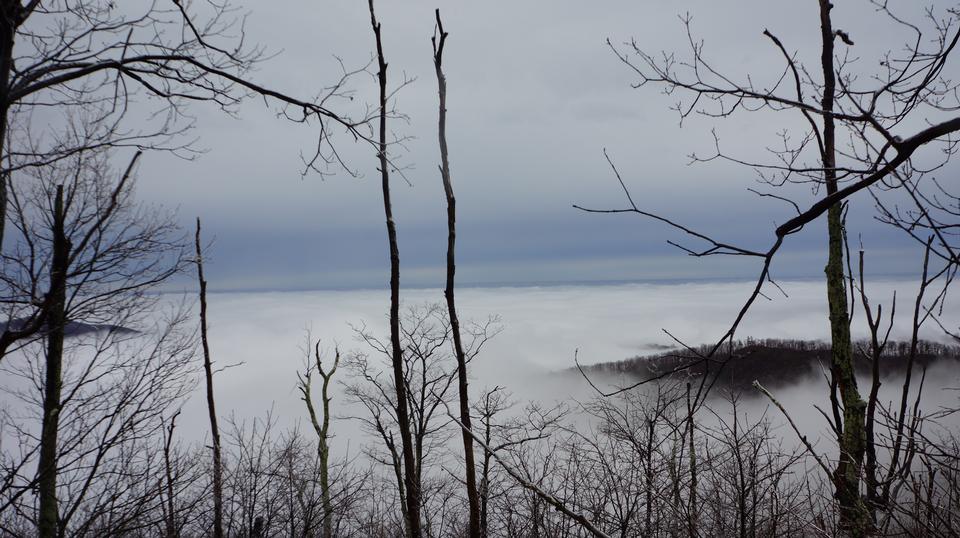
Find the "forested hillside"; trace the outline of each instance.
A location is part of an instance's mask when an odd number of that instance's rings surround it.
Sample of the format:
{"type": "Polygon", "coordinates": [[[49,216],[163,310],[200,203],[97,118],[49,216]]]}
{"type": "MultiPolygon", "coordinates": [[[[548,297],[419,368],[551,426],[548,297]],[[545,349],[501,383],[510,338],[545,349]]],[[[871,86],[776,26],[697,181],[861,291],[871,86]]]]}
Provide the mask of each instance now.
{"type": "MultiPolygon", "coordinates": [[[[665,376],[673,380],[695,378],[710,374],[716,375],[717,386],[737,390],[750,390],[755,380],[768,387],[782,387],[815,378],[824,379],[829,377],[831,348],[828,342],[753,338],[735,341],[725,352],[723,361],[703,359],[712,347],[702,346],[689,350],[677,349],[661,353],[583,367],[585,372],[609,373],[643,379],[665,376]]],[[[960,346],[927,341],[917,341],[916,353],[911,355],[911,343],[890,341],[884,349],[878,361],[880,375],[885,378],[903,376],[909,368],[923,370],[932,365],[944,363],[960,366],[960,346]]],[[[856,372],[859,376],[868,377],[873,367],[873,359],[863,351],[870,348],[869,342],[861,341],[854,344],[858,352],[855,357],[856,372]]]]}

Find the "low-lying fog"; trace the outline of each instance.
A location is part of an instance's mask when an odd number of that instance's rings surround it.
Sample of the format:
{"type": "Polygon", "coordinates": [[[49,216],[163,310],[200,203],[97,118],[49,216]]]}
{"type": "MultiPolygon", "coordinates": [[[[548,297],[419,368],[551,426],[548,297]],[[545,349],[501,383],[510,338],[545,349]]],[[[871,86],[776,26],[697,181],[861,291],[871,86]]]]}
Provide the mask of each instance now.
{"type": "MultiPolygon", "coordinates": [[[[712,342],[724,332],[750,290],[751,283],[693,283],[462,289],[457,292],[462,319],[486,320],[490,316],[499,316],[502,332],[492,339],[471,366],[471,390],[474,394],[497,385],[507,387],[518,400],[585,400],[595,394],[578,374],[557,374],[574,366],[575,352],[582,363],[607,362],[661,351],[675,343],[663,330],[692,345],[712,342]]],[[[388,339],[388,292],[367,290],[260,293],[219,293],[208,296],[212,355],[219,366],[243,363],[220,372],[215,379],[220,415],[231,414],[249,420],[271,409],[281,428],[305,423],[305,410],[296,387],[296,372],[304,367],[304,348],[308,329],[329,355],[337,344],[343,353],[370,350],[357,340],[353,327],[365,324],[370,332],[388,339]]],[[[774,294],[757,302],[737,334],[741,337],[800,339],[824,339],[828,336],[824,285],[820,282],[786,282],[781,285],[789,297],[774,294]]],[[[776,394],[807,433],[826,430],[826,425],[811,406],[827,401],[822,380],[810,380],[776,394]]],[[[869,283],[873,303],[884,302],[886,312],[894,290],[898,291],[900,318],[892,333],[892,339],[909,339],[909,304],[917,288],[914,282],[890,281],[869,283]]],[[[939,368],[928,374],[925,407],[957,404],[957,393],[948,389],[960,386],[960,372],[939,368]]],[[[198,391],[183,411],[181,435],[199,435],[206,429],[203,395],[198,391]]],[[[442,289],[404,290],[403,303],[411,305],[442,301],[442,289]]],[[[342,419],[334,424],[339,447],[358,444],[358,425],[342,419]]],[[[924,338],[945,342],[943,332],[932,323],[921,332],[924,338]]],[[[859,307],[853,336],[867,335],[859,307]]],[[[344,414],[342,387],[334,392],[334,405],[344,414]]],[[[766,409],[766,401],[752,398],[751,413],[766,409]]],[[[895,390],[901,381],[887,379],[883,390],[895,390]]],[[[943,319],[957,320],[956,312],[944,312],[943,319]]]]}
{"type": "MultiPolygon", "coordinates": [[[[457,291],[461,319],[483,321],[498,315],[501,332],[488,342],[470,367],[472,395],[495,386],[506,387],[518,402],[536,400],[547,403],[585,401],[596,394],[578,373],[573,372],[575,353],[584,364],[614,361],[640,355],[658,353],[676,344],[664,330],[692,346],[712,342],[724,333],[752,287],[750,283],[697,283],[503,288],[467,288],[457,291]]],[[[296,388],[297,372],[304,370],[307,333],[320,340],[328,359],[337,345],[344,355],[359,352],[377,355],[357,338],[354,327],[366,326],[367,331],[388,341],[388,292],[379,290],[344,291],[217,293],[208,295],[210,346],[218,372],[215,379],[217,403],[223,429],[230,415],[248,423],[272,410],[278,433],[298,425],[309,430],[305,407],[296,388]]],[[[759,299],[738,331],[738,338],[824,339],[828,336],[824,285],[820,282],[783,282],[783,294],[759,299]]],[[[809,379],[775,392],[805,433],[813,438],[828,427],[812,405],[828,403],[823,379],[809,379]]],[[[898,291],[900,317],[891,334],[892,339],[909,339],[909,314],[917,283],[904,281],[871,282],[869,290],[874,304],[884,301],[886,313],[894,290],[898,291]]],[[[958,406],[960,372],[940,365],[928,373],[923,408],[930,412],[939,406],[958,406]]],[[[209,434],[201,379],[178,421],[178,433],[185,441],[199,441],[209,434]]],[[[358,445],[366,442],[356,421],[342,418],[333,422],[334,450],[355,454],[358,445]]],[[[416,289],[403,291],[405,306],[442,301],[442,289],[416,289]]],[[[346,405],[342,382],[348,379],[348,370],[340,369],[333,393],[333,406],[340,417],[361,411],[346,405]]],[[[754,417],[768,409],[768,401],[750,393],[745,396],[745,410],[754,417]]],[[[922,330],[923,339],[948,341],[941,329],[931,323],[922,330]]],[[[891,401],[902,380],[887,379],[880,400],[891,401]]],[[[854,337],[866,336],[861,309],[857,308],[854,337]]],[[[595,378],[598,385],[607,387],[622,380],[595,378]]],[[[941,319],[957,321],[959,312],[947,311],[941,319]]],[[[768,415],[778,423],[783,422],[779,412],[769,408],[768,415]]],[[[785,437],[796,438],[792,433],[781,429],[785,437]]],[[[17,381],[6,375],[6,386],[17,381]]],[[[15,368],[9,359],[4,368],[15,368]]]]}

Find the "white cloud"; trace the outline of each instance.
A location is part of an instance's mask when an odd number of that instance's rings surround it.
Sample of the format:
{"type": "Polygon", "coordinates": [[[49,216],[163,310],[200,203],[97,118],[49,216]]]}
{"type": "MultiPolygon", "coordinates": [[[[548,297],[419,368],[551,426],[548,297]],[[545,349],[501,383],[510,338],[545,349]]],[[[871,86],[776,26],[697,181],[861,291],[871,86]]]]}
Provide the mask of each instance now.
{"type": "MultiPolygon", "coordinates": [[[[462,318],[481,320],[494,313],[502,318],[503,332],[491,341],[471,367],[473,391],[496,385],[506,386],[520,398],[587,397],[592,394],[583,380],[545,374],[573,367],[576,349],[583,363],[611,361],[659,351],[658,346],[674,344],[663,329],[693,345],[712,342],[725,331],[751,286],[744,282],[661,285],[647,284],[513,288],[469,288],[457,292],[462,318]]],[[[272,407],[284,427],[306,418],[295,386],[297,369],[302,367],[305,332],[308,327],[329,351],[336,343],[344,351],[365,349],[355,339],[349,324],[365,323],[373,333],[387,336],[388,293],[381,290],[268,293],[220,293],[209,295],[211,348],[218,365],[243,363],[220,373],[215,380],[220,413],[252,418],[272,407]]],[[[827,339],[829,331],[825,313],[825,287],[820,281],[781,283],[790,299],[767,292],[772,300],[760,299],[745,321],[738,335],[765,338],[827,339]]],[[[892,337],[908,338],[907,302],[917,287],[914,282],[888,281],[869,284],[874,303],[888,302],[894,289],[898,290],[900,318],[892,337]]],[[[183,417],[183,431],[203,432],[206,427],[201,394],[197,393],[183,417]]],[[[411,304],[442,300],[441,289],[404,290],[404,303],[411,304]]],[[[357,425],[338,421],[342,442],[355,435],[357,425]]],[[[922,333],[924,338],[943,339],[942,333],[928,325],[922,333]]],[[[854,324],[855,338],[867,335],[862,324],[854,324]]],[[[958,319],[959,312],[948,308],[944,319],[958,319]]],[[[342,403],[343,395],[338,388],[334,401],[342,403]]]]}

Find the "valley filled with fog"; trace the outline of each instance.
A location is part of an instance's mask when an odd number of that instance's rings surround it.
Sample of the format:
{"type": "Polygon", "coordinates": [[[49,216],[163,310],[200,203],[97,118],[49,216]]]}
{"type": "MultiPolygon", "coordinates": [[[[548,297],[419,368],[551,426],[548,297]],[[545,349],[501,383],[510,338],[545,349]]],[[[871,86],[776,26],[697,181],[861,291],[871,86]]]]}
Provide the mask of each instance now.
{"type": "MultiPolygon", "coordinates": [[[[657,353],[679,346],[664,330],[691,346],[715,342],[728,327],[753,284],[745,282],[704,282],[680,284],[630,284],[599,286],[554,286],[511,288],[463,288],[459,293],[463,320],[483,321],[497,315],[501,331],[491,338],[471,364],[471,393],[475,399],[485,389],[504,386],[519,401],[583,403],[597,395],[575,369],[574,354],[586,365],[657,353]]],[[[279,428],[308,427],[306,410],[296,387],[298,371],[304,371],[308,331],[330,361],[336,345],[344,357],[360,352],[369,354],[386,371],[388,363],[357,338],[356,329],[365,326],[369,332],[385,340],[388,335],[388,294],[379,290],[218,293],[209,295],[211,352],[219,372],[216,376],[217,405],[222,414],[250,420],[271,410],[279,428]]],[[[781,282],[788,297],[773,295],[758,301],[737,333],[738,337],[825,340],[829,335],[829,324],[823,313],[826,302],[822,281],[781,282]]],[[[811,404],[826,402],[827,388],[823,379],[805,379],[776,395],[808,433],[827,428],[811,404]]],[[[877,281],[869,284],[872,301],[889,303],[894,291],[903,303],[890,339],[909,340],[908,302],[917,289],[915,281],[877,281]]],[[[960,404],[959,393],[947,389],[960,386],[960,372],[944,368],[928,376],[924,402],[930,405],[960,404]]],[[[181,435],[196,439],[208,430],[202,391],[198,388],[186,405],[180,428],[181,435]]],[[[333,421],[334,443],[341,451],[365,442],[355,421],[343,418],[333,421]]],[[[357,412],[346,405],[342,384],[350,380],[350,370],[342,368],[336,373],[332,407],[342,418],[357,412]]],[[[404,291],[405,307],[442,301],[442,289],[416,289],[404,291]]],[[[931,323],[922,329],[921,338],[948,343],[943,331],[931,323]]],[[[749,391],[750,413],[763,413],[768,403],[749,391]]],[[[852,327],[854,339],[868,336],[860,309],[852,327]]],[[[600,377],[593,381],[606,390],[632,381],[600,377]]],[[[884,380],[884,390],[899,390],[897,380],[884,380]]],[[[780,414],[771,409],[768,414],[774,423],[780,423],[780,414]]],[[[792,441],[792,432],[780,431],[792,441]]],[[[946,312],[943,319],[957,319],[946,312]]]]}

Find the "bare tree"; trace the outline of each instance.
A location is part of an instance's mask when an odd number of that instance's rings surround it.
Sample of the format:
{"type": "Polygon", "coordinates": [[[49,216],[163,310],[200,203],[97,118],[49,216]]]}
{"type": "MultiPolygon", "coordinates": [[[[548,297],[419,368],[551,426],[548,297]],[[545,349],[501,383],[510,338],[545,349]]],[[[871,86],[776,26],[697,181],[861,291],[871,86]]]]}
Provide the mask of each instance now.
{"type": "Polygon", "coordinates": [[[170,415],[169,421],[164,424],[162,429],[163,463],[163,476],[158,489],[161,498],[166,497],[161,504],[161,510],[163,518],[163,535],[167,538],[177,538],[186,521],[183,506],[184,496],[184,490],[190,486],[192,479],[196,477],[197,473],[191,472],[191,459],[183,457],[178,446],[174,444],[176,421],[182,410],[178,409],[170,415]]]}
{"type": "MultiPolygon", "coordinates": [[[[698,113],[711,118],[723,118],[742,112],[762,109],[795,112],[807,128],[799,138],[783,133],[783,149],[774,151],[772,163],[724,154],[718,139],[715,153],[706,157],[693,156],[696,162],[723,160],[752,166],[767,184],[808,183],[824,188],[825,194],[804,209],[790,200],[797,212],[776,227],[772,244],[765,250],[749,249],[699,232],[670,219],[639,208],[624,181],[620,179],[629,207],[599,212],[638,214],[653,218],[702,243],[704,247],[680,247],[692,256],[730,255],[756,257],[761,263],[756,285],[729,328],[710,352],[696,361],[710,360],[733,335],[765,284],[773,281],[769,265],[790,235],[827,213],[827,251],[826,278],[832,346],[831,374],[840,406],[842,425],[837,424],[839,458],[832,475],[843,530],[859,537],[871,531],[870,512],[860,490],[866,447],[866,417],[867,405],[857,385],[849,326],[850,315],[844,271],[843,228],[840,203],[866,188],[878,196],[881,189],[892,188],[908,193],[932,169],[919,166],[913,159],[923,147],[936,145],[944,150],[944,158],[951,156],[956,146],[950,135],[960,130],[960,118],[950,117],[956,109],[955,83],[943,70],[960,37],[953,11],[941,18],[928,12],[934,39],[928,39],[920,27],[895,14],[885,2],[874,2],[880,14],[897,28],[909,31],[915,39],[906,46],[904,55],[889,53],[883,56],[881,74],[859,78],[845,50],[855,45],[849,33],[835,27],[829,0],[817,0],[820,31],[819,64],[816,69],[806,67],[769,29],[762,32],[786,64],[769,85],[763,86],[756,75],[741,82],[712,63],[701,42],[693,37],[690,17],[684,19],[690,43],[690,58],[679,60],[675,55],[647,53],[634,40],[622,47],[610,46],[619,59],[640,78],[636,86],[657,85],[686,99],[675,107],[682,120],[698,113]],[[911,119],[925,119],[929,125],[912,133],[896,134],[911,119]]],[[[927,226],[934,226],[928,218],[922,217],[927,226]]],[[[784,201],[782,196],[760,193],[784,201]]]]}
{"type": "MultiPolygon", "coordinates": [[[[304,374],[298,374],[298,387],[307,408],[311,423],[317,436],[317,455],[319,459],[323,516],[322,521],[323,538],[329,538],[333,537],[333,509],[331,498],[329,474],[330,468],[330,422],[332,415],[330,390],[330,382],[340,363],[340,350],[335,348],[333,364],[328,369],[324,368],[320,348],[320,342],[316,341],[314,348],[314,363],[313,367],[308,366],[304,374]],[[315,370],[322,380],[321,391],[321,418],[318,418],[311,394],[312,382],[312,372],[315,370]]],[[[309,360],[309,348],[307,354],[309,360]]]]}
{"type": "MultiPolygon", "coordinates": [[[[15,249],[3,256],[3,295],[9,316],[2,340],[3,345],[27,346],[41,336],[46,342],[43,390],[43,413],[36,483],[40,500],[37,524],[42,536],[58,536],[71,517],[59,507],[57,476],[62,463],[64,440],[57,437],[69,405],[79,406],[77,391],[98,379],[91,362],[78,385],[64,393],[64,339],[69,335],[92,330],[120,331],[124,325],[134,324],[156,301],[145,293],[182,269],[183,251],[172,224],[161,215],[138,208],[131,197],[131,175],[139,153],[134,157],[119,180],[109,180],[108,157],[103,150],[77,153],[53,167],[34,169],[32,177],[11,185],[15,249]]],[[[9,500],[14,503],[27,489],[18,489],[9,500]]],[[[101,348],[97,357],[107,352],[101,348]]]]}
{"type": "Polygon", "coordinates": [[[420,510],[421,506],[420,487],[417,478],[411,423],[408,408],[408,401],[404,379],[404,351],[401,345],[400,314],[400,280],[399,249],[390,193],[390,164],[387,154],[388,145],[387,134],[388,103],[387,68],[381,34],[381,26],[376,17],[373,0],[369,0],[368,4],[376,45],[378,69],[377,78],[379,87],[377,148],[384,210],[390,253],[390,330],[391,354],[397,418],[400,436],[402,456],[406,524],[410,538],[422,538],[420,510]]]}
{"type": "MultiPolygon", "coordinates": [[[[455,394],[456,362],[451,337],[450,324],[442,304],[409,307],[401,320],[401,344],[404,350],[403,379],[413,441],[415,483],[423,493],[422,505],[450,496],[437,496],[443,482],[437,475],[438,470],[444,468],[446,448],[450,438],[458,433],[446,418],[445,407],[455,394]],[[437,491],[429,492],[430,484],[436,485],[437,491]]],[[[373,351],[373,355],[358,353],[348,356],[346,363],[354,379],[347,386],[347,393],[351,401],[359,404],[364,413],[354,416],[380,443],[371,446],[367,453],[371,458],[390,469],[403,511],[406,504],[407,487],[403,471],[402,453],[396,439],[399,429],[399,412],[392,377],[385,377],[384,366],[391,367],[392,355],[390,345],[363,326],[356,329],[358,337],[373,351]]],[[[463,327],[465,336],[464,350],[468,364],[482,349],[484,345],[498,330],[498,320],[493,318],[481,324],[468,324],[463,327]]],[[[432,519],[447,515],[435,512],[424,516],[424,526],[432,526],[432,519]]]]}
{"type": "Polygon", "coordinates": [[[56,537],[59,533],[59,517],[56,494],[57,443],[61,397],[63,351],[66,317],[66,279],[69,268],[69,245],[65,231],[65,212],[62,185],[57,185],[54,203],[52,234],[52,253],[50,265],[50,303],[47,341],[41,443],[38,465],[38,488],[40,500],[38,519],[38,533],[43,538],[56,537]]]}
{"type": "MultiPolygon", "coordinates": [[[[62,376],[62,392],[55,425],[57,445],[51,473],[56,486],[53,502],[44,506],[53,512],[54,536],[81,536],[85,534],[120,536],[148,524],[150,517],[161,512],[169,499],[159,494],[156,486],[163,483],[166,468],[162,443],[155,442],[164,428],[163,418],[181,404],[193,388],[196,370],[192,365],[195,340],[186,325],[185,310],[177,310],[140,334],[113,328],[66,339],[62,376]]],[[[19,472],[7,478],[0,491],[0,513],[28,526],[13,535],[35,536],[42,517],[31,499],[40,478],[30,473],[30,468],[42,469],[33,446],[41,440],[35,429],[42,416],[25,413],[5,433],[12,446],[21,446],[19,472]]],[[[42,386],[46,356],[33,344],[11,358],[5,369],[4,399],[11,406],[10,412],[42,408],[42,399],[33,385],[42,386]]],[[[180,495],[193,478],[171,450],[169,492],[180,495]]],[[[16,456],[5,443],[4,461],[13,461],[16,456]]],[[[186,515],[181,506],[177,507],[174,517],[186,515]]]]}
{"type": "Polygon", "coordinates": [[[214,511],[213,524],[213,538],[223,538],[224,534],[223,525],[223,497],[222,456],[220,434],[216,409],[213,381],[213,370],[208,338],[207,319],[207,300],[206,293],[207,283],[204,277],[203,266],[203,256],[201,242],[201,224],[199,216],[196,221],[195,242],[196,263],[199,286],[200,312],[200,329],[204,363],[206,401],[210,426],[212,445],[212,490],[214,511]]]}
{"type": "Polygon", "coordinates": [[[471,423],[467,368],[467,360],[462,340],[455,299],[456,203],[450,171],[446,131],[446,79],[442,65],[443,51],[448,33],[444,31],[439,10],[437,8],[435,34],[432,39],[434,54],[434,64],[438,82],[439,104],[438,134],[441,160],[440,168],[447,205],[447,223],[448,233],[446,263],[446,281],[444,293],[446,300],[457,364],[460,421],[466,429],[461,432],[464,449],[465,483],[469,508],[469,537],[474,538],[481,538],[480,505],[476,480],[476,469],[472,438],[470,434],[471,423]]]}
{"type": "Polygon", "coordinates": [[[168,2],[119,3],[109,0],[4,0],[0,5],[0,148],[4,182],[0,183],[0,233],[6,220],[6,182],[12,172],[28,167],[43,166],[81,150],[99,147],[150,147],[191,155],[190,146],[176,137],[194,124],[185,107],[190,102],[205,101],[232,114],[243,97],[252,93],[280,104],[288,118],[301,122],[316,120],[321,124],[316,154],[304,164],[323,173],[322,164],[343,165],[331,144],[332,124],[340,125],[355,137],[366,137],[357,128],[366,120],[352,121],[328,108],[342,93],[347,78],[361,71],[344,71],[339,81],[320,93],[318,99],[299,99],[251,81],[251,68],[265,57],[263,49],[245,42],[243,14],[228,2],[194,3],[172,0],[168,2]],[[138,129],[122,128],[129,116],[137,116],[136,95],[150,96],[160,107],[149,111],[154,123],[138,129]],[[87,139],[65,138],[59,135],[76,127],[71,118],[86,112],[95,125],[87,139]],[[32,121],[32,114],[54,103],[67,119],[64,125],[46,125],[32,121]]]}
{"type": "MultiPolygon", "coordinates": [[[[22,470],[10,475],[3,488],[7,497],[0,509],[21,506],[21,498],[36,486],[39,502],[36,523],[40,536],[61,536],[70,525],[82,527],[94,524],[99,515],[90,511],[90,497],[110,471],[103,458],[133,449],[139,435],[155,431],[157,415],[182,396],[192,370],[176,371],[191,345],[189,337],[180,344],[177,334],[161,328],[160,347],[138,349],[143,366],[132,367],[128,354],[135,351],[126,341],[137,340],[130,327],[150,328],[151,309],[158,301],[146,293],[183,268],[183,248],[175,228],[167,216],[137,205],[132,196],[132,172],[140,154],[135,155],[121,176],[113,180],[106,149],[79,151],[46,167],[30,169],[28,176],[9,184],[13,248],[3,255],[3,294],[9,320],[0,339],[6,348],[14,344],[30,357],[40,339],[46,342],[43,367],[41,431],[36,461],[29,450],[20,462],[36,462],[37,477],[24,480],[22,470]],[[170,352],[166,359],[153,354],[170,352]],[[74,364],[65,368],[67,355],[74,364]]],[[[32,368],[18,359],[13,372],[25,381],[33,378],[32,368]]],[[[21,402],[30,403],[30,392],[8,387],[21,402]]],[[[31,442],[28,428],[19,436],[23,443],[31,442]]],[[[116,500],[131,490],[118,488],[116,500]]]]}

